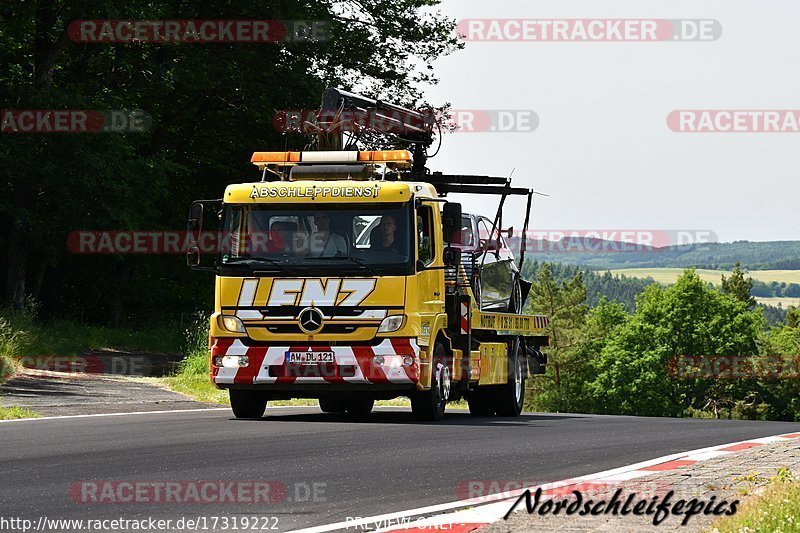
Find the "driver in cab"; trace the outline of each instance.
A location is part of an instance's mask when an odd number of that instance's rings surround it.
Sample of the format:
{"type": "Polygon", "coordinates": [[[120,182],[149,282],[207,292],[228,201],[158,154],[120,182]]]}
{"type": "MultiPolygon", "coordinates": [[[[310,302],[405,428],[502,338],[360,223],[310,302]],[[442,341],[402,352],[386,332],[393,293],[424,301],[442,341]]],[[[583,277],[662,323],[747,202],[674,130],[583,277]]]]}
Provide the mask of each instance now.
{"type": "Polygon", "coordinates": [[[344,239],[340,234],[331,231],[331,222],[329,214],[325,212],[316,212],[313,216],[314,225],[316,229],[308,238],[307,243],[298,243],[298,255],[310,257],[324,257],[345,256],[348,254],[347,245],[344,239]]]}

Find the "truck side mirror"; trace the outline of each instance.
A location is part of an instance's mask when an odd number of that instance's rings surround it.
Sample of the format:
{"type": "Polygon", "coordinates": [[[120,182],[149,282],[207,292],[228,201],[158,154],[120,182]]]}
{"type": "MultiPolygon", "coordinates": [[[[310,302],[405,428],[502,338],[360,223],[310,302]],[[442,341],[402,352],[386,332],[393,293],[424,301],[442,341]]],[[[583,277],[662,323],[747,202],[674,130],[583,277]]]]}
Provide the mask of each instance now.
{"type": "Polygon", "coordinates": [[[202,229],[202,225],[204,210],[204,206],[202,202],[196,201],[191,204],[188,225],[188,230],[193,237],[199,237],[199,234],[202,229]]]}
{"type": "Polygon", "coordinates": [[[193,268],[200,266],[200,256],[199,249],[194,244],[187,249],[186,254],[186,262],[188,267],[193,268]]]}
{"type": "Polygon", "coordinates": [[[447,242],[453,244],[461,244],[461,233],[462,207],[460,203],[451,202],[447,202],[443,205],[442,216],[443,231],[447,242]]]}
{"type": "MultiPolygon", "coordinates": [[[[203,228],[204,226],[203,221],[205,213],[205,205],[208,204],[211,209],[210,214],[214,214],[214,206],[218,204],[221,205],[221,200],[200,200],[192,203],[189,214],[186,239],[186,250],[185,255],[187,266],[194,270],[203,271],[216,271],[216,264],[203,264],[203,255],[210,256],[212,252],[206,251],[201,251],[200,243],[204,241],[203,228]]],[[[214,225],[213,219],[210,224],[214,225]]]]}
{"type": "Polygon", "coordinates": [[[479,239],[479,244],[478,248],[480,252],[497,252],[500,247],[498,241],[493,239],[479,239]]]}
{"type": "Polygon", "coordinates": [[[198,244],[201,235],[204,210],[204,205],[200,202],[193,202],[190,208],[187,230],[187,234],[189,245],[186,254],[187,267],[193,268],[199,266],[200,262],[200,254],[198,244]]]}
{"type": "Polygon", "coordinates": [[[444,251],[444,256],[443,258],[445,266],[450,267],[458,267],[461,263],[461,255],[459,249],[448,246],[444,251]]]}

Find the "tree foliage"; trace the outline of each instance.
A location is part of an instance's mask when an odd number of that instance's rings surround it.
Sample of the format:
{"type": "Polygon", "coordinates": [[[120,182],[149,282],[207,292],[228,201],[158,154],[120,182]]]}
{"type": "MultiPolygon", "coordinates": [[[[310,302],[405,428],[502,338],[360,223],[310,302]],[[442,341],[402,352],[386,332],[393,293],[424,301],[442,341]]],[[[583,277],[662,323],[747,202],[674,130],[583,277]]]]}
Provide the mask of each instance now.
{"type": "Polygon", "coordinates": [[[745,303],[708,287],[692,270],[687,270],[675,285],[665,288],[655,285],[647,288],[639,301],[636,312],[626,324],[615,332],[600,354],[597,367],[598,374],[591,386],[601,412],[617,412],[629,414],[679,416],[688,408],[702,409],[711,397],[716,380],[686,379],[670,375],[670,366],[677,358],[687,356],[751,356],[757,353],[756,339],[762,327],[761,313],[748,310],[745,303]]]}
{"type": "Polygon", "coordinates": [[[316,108],[325,86],[340,86],[412,105],[422,105],[421,85],[435,81],[430,65],[433,60],[458,48],[453,22],[436,11],[437,0],[270,0],[212,0],[175,2],[164,0],[36,0],[0,3],[0,99],[5,109],[58,109],[145,110],[152,118],[152,126],[143,133],[109,134],[3,134],[0,146],[0,166],[5,171],[0,186],[0,209],[7,222],[0,231],[0,242],[7,251],[0,264],[6,275],[5,301],[19,305],[28,294],[42,301],[44,313],[80,317],[89,320],[140,323],[210,306],[212,285],[207,278],[187,271],[181,256],[74,255],[66,248],[67,236],[75,230],[182,230],[190,200],[218,197],[229,182],[259,179],[248,158],[253,151],[303,146],[305,139],[291,134],[286,138],[272,125],[277,110],[316,108]],[[326,29],[326,41],[249,44],[81,44],[68,39],[66,26],[75,19],[264,19],[321,21],[326,29]]]}
{"type": "Polygon", "coordinates": [[[747,304],[749,308],[755,307],[756,303],[755,299],[751,294],[753,287],[753,282],[752,278],[745,278],[745,270],[742,270],[741,263],[737,261],[733,271],[728,279],[724,274],[721,277],[721,289],[723,293],[728,294],[740,301],[747,304]]]}

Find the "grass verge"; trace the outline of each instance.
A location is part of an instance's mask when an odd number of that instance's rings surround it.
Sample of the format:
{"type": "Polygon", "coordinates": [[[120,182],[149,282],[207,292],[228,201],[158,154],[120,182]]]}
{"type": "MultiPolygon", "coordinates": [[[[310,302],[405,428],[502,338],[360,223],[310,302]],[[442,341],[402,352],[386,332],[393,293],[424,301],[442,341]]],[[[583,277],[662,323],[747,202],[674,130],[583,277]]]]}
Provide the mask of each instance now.
{"type": "Polygon", "coordinates": [[[137,331],[82,324],[66,320],[46,321],[37,321],[35,310],[18,310],[0,309],[0,382],[13,373],[16,361],[25,357],[80,356],[88,350],[112,349],[137,352],[180,353],[182,338],[179,328],[168,326],[137,331]]]}
{"type": "Polygon", "coordinates": [[[0,420],[7,420],[29,418],[37,418],[40,416],[32,411],[26,408],[20,407],[0,407],[0,420]]]}
{"type": "Polygon", "coordinates": [[[794,480],[790,472],[786,469],[781,469],[778,474],[766,488],[762,494],[753,497],[744,502],[738,513],[732,516],[723,518],[713,523],[710,529],[712,533],[769,532],[781,531],[786,532],[795,532],[800,531],[800,482],[794,480]]]}

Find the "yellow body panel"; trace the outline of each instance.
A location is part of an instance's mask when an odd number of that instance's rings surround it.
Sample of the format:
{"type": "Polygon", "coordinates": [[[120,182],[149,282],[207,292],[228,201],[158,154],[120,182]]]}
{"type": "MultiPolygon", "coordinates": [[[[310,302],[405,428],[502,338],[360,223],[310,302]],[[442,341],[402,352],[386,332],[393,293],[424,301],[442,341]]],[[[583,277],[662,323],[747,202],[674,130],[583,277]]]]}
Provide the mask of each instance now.
{"type": "Polygon", "coordinates": [[[484,385],[505,384],[508,379],[508,349],[506,343],[482,343],[479,352],[480,362],[479,366],[480,370],[479,384],[484,385]]]}
{"type": "Polygon", "coordinates": [[[413,195],[426,197],[436,197],[435,191],[430,184],[422,183],[344,180],[321,181],[312,180],[264,182],[228,185],[224,194],[224,202],[241,204],[254,203],[304,204],[313,202],[324,203],[355,203],[374,202],[389,203],[408,202],[413,195]]]}

